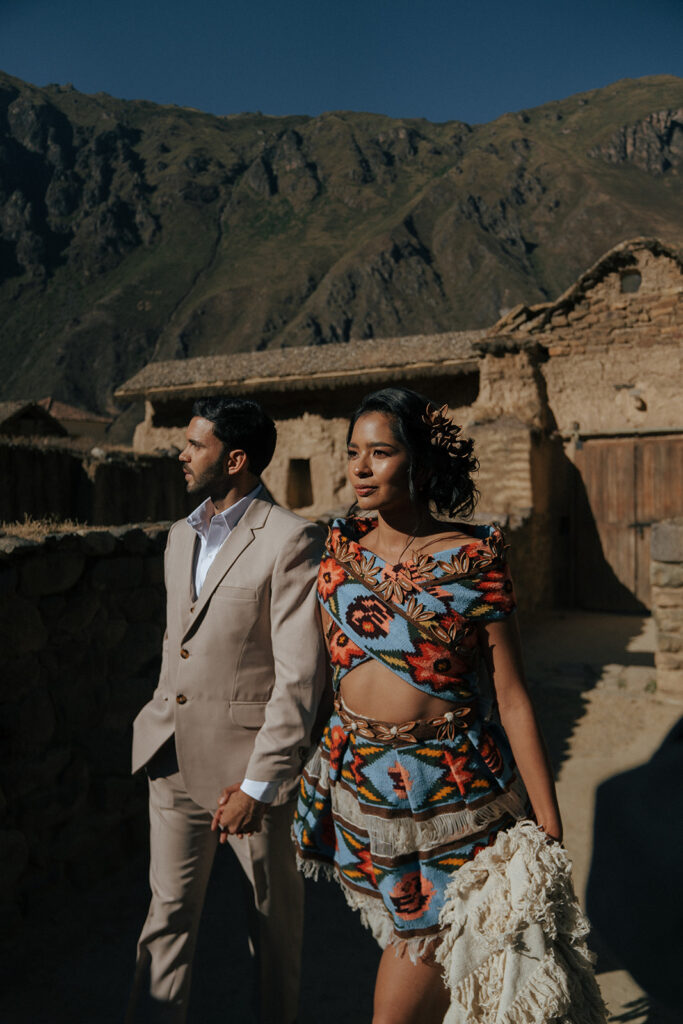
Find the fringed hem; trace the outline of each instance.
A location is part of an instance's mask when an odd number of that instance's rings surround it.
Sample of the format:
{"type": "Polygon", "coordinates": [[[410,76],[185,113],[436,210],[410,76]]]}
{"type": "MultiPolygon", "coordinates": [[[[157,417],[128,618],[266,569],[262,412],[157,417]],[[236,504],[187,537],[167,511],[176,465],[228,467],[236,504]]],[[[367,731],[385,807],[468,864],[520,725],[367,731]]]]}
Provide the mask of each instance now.
{"type": "Polygon", "coordinates": [[[473,1019],[482,1024],[606,1024],[607,1014],[592,970],[592,956],[584,941],[590,927],[574,896],[569,857],[557,843],[549,844],[542,830],[528,819],[499,834],[494,844],[458,870],[446,889],[446,902],[441,912],[442,940],[435,959],[443,967],[445,980],[451,990],[451,1004],[443,1024],[466,1024],[473,1019]]]}
{"type": "Polygon", "coordinates": [[[523,988],[502,1013],[500,1009],[501,994],[505,988],[508,952],[496,953],[476,971],[471,973],[451,994],[452,1001],[443,1024],[468,1024],[474,1019],[480,1024],[564,1024],[605,1024],[608,1016],[594,978],[591,984],[578,985],[559,960],[557,951],[553,950],[541,959],[531,977],[527,978],[523,988]]]}
{"type": "Polygon", "coordinates": [[[439,935],[436,930],[433,935],[403,938],[395,932],[391,916],[384,906],[380,898],[373,898],[348,888],[333,865],[317,859],[306,859],[296,850],[297,869],[306,877],[313,878],[316,882],[322,877],[329,881],[335,880],[339,885],[350,908],[359,913],[362,924],[371,932],[381,949],[393,946],[405,951],[414,964],[432,951],[439,935]]]}
{"type": "Polygon", "coordinates": [[[304,857],[296,850],[295,854],[296,858],[296,863],[298,871],[306,877],[318,881],[321,876],[325,879],[329,881],[335,880],[336,876],[334,865],[317,859],[309,859],[304,857]]]}

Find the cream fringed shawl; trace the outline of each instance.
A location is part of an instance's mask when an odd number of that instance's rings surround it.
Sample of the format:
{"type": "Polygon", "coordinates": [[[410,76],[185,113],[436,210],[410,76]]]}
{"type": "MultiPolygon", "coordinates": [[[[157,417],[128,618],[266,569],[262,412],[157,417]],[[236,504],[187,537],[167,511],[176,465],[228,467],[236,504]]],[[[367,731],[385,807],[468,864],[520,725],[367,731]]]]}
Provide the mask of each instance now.
{"type": "Polygon", "coordinates": [[[436,954],[451,994],[451,1002],[443,1024],[605,1024],[608,1016],[593,973],[592,957],[585,942],[590,927],[577,902],[572,883],[570,861],[564,849],[556,843],[549,844],[539,827],[526,819],[508,831],[499,834],[494,844],[455,872],[446,892],[446,902],[441,913],[442,940],[436,954]]]}

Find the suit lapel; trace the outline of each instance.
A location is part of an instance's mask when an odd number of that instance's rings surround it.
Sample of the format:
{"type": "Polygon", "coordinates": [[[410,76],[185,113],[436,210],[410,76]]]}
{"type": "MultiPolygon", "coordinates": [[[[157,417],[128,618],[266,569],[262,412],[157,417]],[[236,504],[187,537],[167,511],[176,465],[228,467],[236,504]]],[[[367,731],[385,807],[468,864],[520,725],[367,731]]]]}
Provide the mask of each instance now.
{"type": "Polygon", "coordinates": [[[188,523],[182,523],[177,529],[178,544],[174,544],[174,560],[170,575],[171,585],[175,587],[175,581],[182,581],[179,585],[180,612],[183,624],[187,623],[190,618],[190,608],[194,599],[194,585],[193,574],[195,545],[198,541],[197,533],[188,523]]]}
{"type": "MultiPolygon", "coordinates": [[[[260,495],[253,500],[235,528],[219,549],[205,578],[199,597],[194,603],[194,610],[191,614],[188,607],[187,624],[185,635],[189,633],[192,628],[200,619],[204,610],[215,590],[235,562],[254,539],[256,531],[263,527],[271,510],[273,502],[271,497],[264,488],[260,495]]],[[[190,562],[190,575],[192,575],[192,556],[190,562]]]]}

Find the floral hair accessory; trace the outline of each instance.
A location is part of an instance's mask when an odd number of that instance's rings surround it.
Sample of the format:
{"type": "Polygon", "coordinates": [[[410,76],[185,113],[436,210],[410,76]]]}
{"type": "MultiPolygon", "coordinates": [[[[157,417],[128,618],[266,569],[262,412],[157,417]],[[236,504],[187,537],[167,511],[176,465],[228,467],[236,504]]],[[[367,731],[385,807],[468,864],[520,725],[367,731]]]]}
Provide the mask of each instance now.
{"type": "Polygon", "coordinates": [[[442,449],[449,457],[454,458],[460,454],[462,439],[458,437],[461,429],[447,414],[448,407],[445,403],[440,409],[429,403],[422,419],[429,429],[430,433],[430,441],[433,446],[442,449]]]}

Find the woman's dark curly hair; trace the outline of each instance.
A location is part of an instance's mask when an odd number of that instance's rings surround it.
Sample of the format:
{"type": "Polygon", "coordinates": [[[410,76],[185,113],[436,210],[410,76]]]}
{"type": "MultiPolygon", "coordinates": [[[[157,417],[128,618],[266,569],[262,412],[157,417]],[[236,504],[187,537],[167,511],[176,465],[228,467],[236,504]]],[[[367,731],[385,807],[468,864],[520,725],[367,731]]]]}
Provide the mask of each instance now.
{"type": "Polygon", "coordinates": [[[361,416],[375,412],[383,413],[390,418],[392,432],[399,443],[406,448],[410,458],[409,473],[409,491],[412,502],[416,505],[424,503],[434,507],[439,513],[466,518],[472,515],[478,496],[472,477],[478,468],[478,462],[473,453],[473,440],[462,437],[451,439],[449,448],[432,443],[433,430],[424,418],[428,411],[436,412],[435,405],[424,396],[408,388],[392,387],[373,392],[365,397],[350,418],[347,436],[349,444],[356,423],[361,416]]]}

